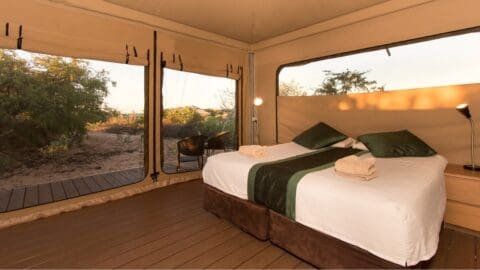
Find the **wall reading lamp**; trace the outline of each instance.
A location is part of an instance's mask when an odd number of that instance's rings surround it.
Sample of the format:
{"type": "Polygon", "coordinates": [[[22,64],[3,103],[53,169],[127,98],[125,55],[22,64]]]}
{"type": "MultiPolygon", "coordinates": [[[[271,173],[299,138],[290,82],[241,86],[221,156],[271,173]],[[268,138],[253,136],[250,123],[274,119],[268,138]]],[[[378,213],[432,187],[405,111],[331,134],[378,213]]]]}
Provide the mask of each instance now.
{"type": "Polygon", "coordinates": [[[469,110],[468,104],[464,103],[457,106],[456,109],[459,112],[469,120],[471,128],[471,164],[465,165],[464,164],[464,169],[476,171],[480,171],[480,167],[476,165],[475,164],[475,131],[474,122],[471,116],[471,114],[469,110]]]}
{"type": "Polygon", "coordinates": [[[258,127],[259,128],[257,113],[257,107],[261,106],[263,103],[263,99],[259,97],[255,97],[253,101],[254,109],[254,113],[252,118],[253,126],[253,144],[260,144],[259,133],[258,127]]]}

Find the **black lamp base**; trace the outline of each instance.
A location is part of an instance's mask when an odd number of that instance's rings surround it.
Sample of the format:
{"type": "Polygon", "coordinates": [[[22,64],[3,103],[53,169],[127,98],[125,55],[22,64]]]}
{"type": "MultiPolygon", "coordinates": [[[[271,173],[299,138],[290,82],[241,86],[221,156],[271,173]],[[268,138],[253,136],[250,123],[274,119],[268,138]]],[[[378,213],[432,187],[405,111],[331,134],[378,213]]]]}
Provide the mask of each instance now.
{"type": "Polygon", "coordinates": [[[463,168],[467,170],[476,171],[480,171],[480,165],[475,165],[475,167],[474,167],[471,165],[464,165],[463,168]]]}

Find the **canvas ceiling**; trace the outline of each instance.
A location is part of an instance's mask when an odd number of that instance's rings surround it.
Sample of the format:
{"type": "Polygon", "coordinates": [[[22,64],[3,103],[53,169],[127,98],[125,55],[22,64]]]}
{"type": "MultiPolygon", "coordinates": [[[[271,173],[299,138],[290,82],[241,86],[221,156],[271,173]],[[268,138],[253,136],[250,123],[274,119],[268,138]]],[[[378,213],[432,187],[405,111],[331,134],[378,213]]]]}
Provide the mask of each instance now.
{"type": "Polygon", "coordinates": [[[256,0],[184,0],[180,1],[162,0],[104,0],[106,1],[124,7],[203,30],[248,43],[254,43],[332,19],[352,12],[379,4],[388,0],[361,0],[349,1],[327,0],[264,0],[260,1],[256,0]]]}

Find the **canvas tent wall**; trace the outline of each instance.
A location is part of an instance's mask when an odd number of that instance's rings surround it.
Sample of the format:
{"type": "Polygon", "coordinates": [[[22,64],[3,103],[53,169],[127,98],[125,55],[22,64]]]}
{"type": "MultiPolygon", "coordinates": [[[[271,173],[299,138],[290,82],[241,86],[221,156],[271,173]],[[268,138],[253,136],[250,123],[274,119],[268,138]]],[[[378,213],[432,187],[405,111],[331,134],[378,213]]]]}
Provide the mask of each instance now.
{"type": "MultiPolygon", "coordinates": [[[[456,1],[438,0],[436,1],[390,1],[372,8],[338,18],[327,24],[319,25],[255,44],[255,84],[256,94],[264,99],[264,104],[259,108],[260,142],[264,144],[273,144],[277,142],[286,142],[302,130],[321,120],[327,121],[347,134],[354,136],[364,133],[387,130],[410,129],[428,142],[451,162],[461,164],[469,160],[469,130],[466,122],[455,111],[455,105],[465,102],[471,103],[471,108],[480,108],[479,85],[421,90],[403,91],[392,93],[377,93],[357,95],[317,97],[276,97],[277,73],[280,66],[289,63],[367,48],[479,26],[480,18],[476,12],[480,7],[480,2],[467,0],[456,1]],[[348,103],[351,98],[364,103],[368,98],[374,108],[357,107],[341,108],[337,104],[348,103]],[[407,104],[401,105],[401,99],[430,99],[430,102],[414,107],[407,104]],[[393,106],[377,106],[381,100],[393,106]],[[276,109],[278,100],[278,116],[276,109]]],[[[478,120],[478,112],[474,117],[478,120]]]]}

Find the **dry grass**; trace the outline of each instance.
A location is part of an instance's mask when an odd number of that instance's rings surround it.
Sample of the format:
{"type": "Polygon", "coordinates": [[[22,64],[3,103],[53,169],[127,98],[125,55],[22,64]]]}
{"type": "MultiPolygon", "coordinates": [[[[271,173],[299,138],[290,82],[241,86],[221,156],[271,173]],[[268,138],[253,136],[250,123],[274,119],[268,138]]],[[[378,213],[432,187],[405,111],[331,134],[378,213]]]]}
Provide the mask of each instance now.
{"type": "Polygon", "coordinates": [[[95,132],[102,132],[120,134],[137,134],[142,131],[143,131],[144,127],[144,117],[135,113],[131,113],[129,114],[121,114],[117,116],[112,116],[108,118],[106,122],[99,122],[87,125],[87,130],[95,132]]]}

